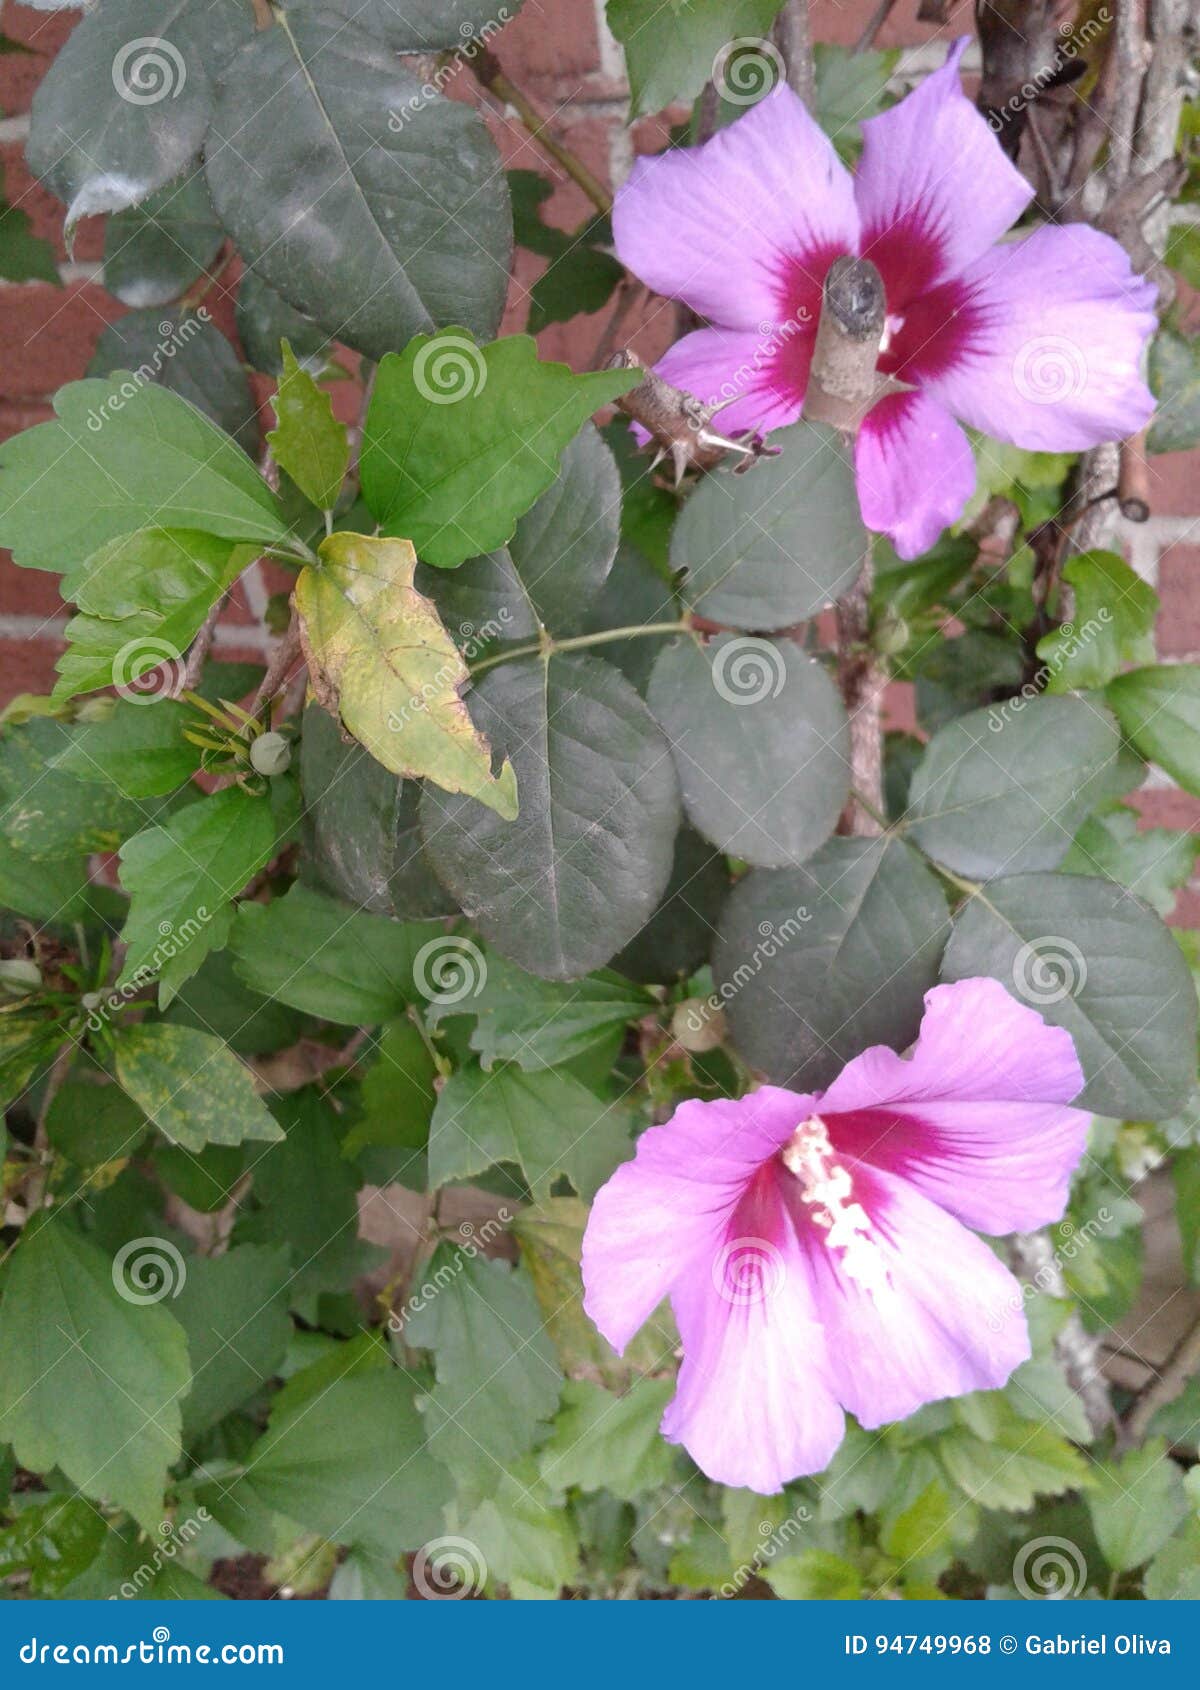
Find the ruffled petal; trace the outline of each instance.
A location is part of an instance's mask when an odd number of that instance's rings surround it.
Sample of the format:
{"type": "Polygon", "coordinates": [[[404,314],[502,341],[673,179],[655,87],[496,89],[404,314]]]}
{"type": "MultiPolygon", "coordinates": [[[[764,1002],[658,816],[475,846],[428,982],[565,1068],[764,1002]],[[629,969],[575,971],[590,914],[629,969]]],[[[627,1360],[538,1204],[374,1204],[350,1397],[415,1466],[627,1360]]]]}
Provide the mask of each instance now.
{"type": "Polygon", "coordinates": [[[657,293],[684,301],[702,316],[729,328],[748,329],[780,321],[792,313],[797,265],[818,290],[833,256],[857,250],[858,222],[852,181],[830,142],[792,91],[782,84],[747,113],[702,146],[639,159],[614,200],[613,223],[615,246],[621,261],[657,293]]]}
{"type": "Polygon", "coordinates": [[[781,339],[772,332],[702,329],[688,334],[673,345],[655,367],[666,380],[710,404],[732,399],[713,424],[727,436],[747,430],[767,431],[794,422],[801,413],[816,331],[781,339]]]}
{"type": "Polygon", "coordinates": [[[1038,1228],[1059,1221],[1066,1207],[1071,1176],[1084,1151],[1090,1115],[1068,1106],[1085,1081],[1068,1031],[1048,1025],[1035,1010],[1016,1001],[997,981],[979,977],[930,990],[919,1034],[908,1059],[884,1047],[874,1047],[850,1062],[817,1105],[838,1151],[908,1179],[926,1196],[970,1227],[995,1235],[1038,1228]]]}
{"type": "Polygon", "coordinates": [[[638,1140],[635,1158],[618,1169],[594,1199],[583,1242],[582,1261],[586,1314],[619,1352],[669,1292],[696,1272],[708,1276],[732,1216],[758,1172],[811,1109],[813,1098],[766,1086],[741,1101],[684,1102],[665,1125],[648,1129],[638,1140]]]}
{"type": "Polygon", "coordinates": [[[880,266],[890,311],[902,312],[908,303],[934,284],[955,276],[1003,235],[1032,200],[1033,188],[1007,158],[986,121],[962,92],[958,68],[969,37],[962,37],[951,49],[945,64],[895,107],[863,123],[864,150],[854,184],[862,225],[861,254],[880,266]]]}
{"type": "Polygon", "coordinates": [[[887,395],[870,410],[859,431],[855,451],[857,488],[863,520],[869,528],[888,535],[901,559],[913,559],[929,548],[944,529],[961,515],[975,488],[975,460],[966,436],[948,411],[923,391],[887,395]]]}
{"type": "Polygon", "coordinates": [[[824,1335],[816,1320],[809,1273],[777,1188],[778,1170],[772,1166],[738,1210],[715,1256],[676,1289],[672,1301],[685,1353],[676,1392],[661,1422],[664,1437],[683,1444],[702,1471],[716,1481],[770,1495],[797,1476],[821,1471],[828,1465],[844,1433],[844,1417],[830,1389],[824,1335]]]}
{"type": "Polygon", "coordinates": [[[906,1417],[928,1402],[1001,1386],[1031,1353],[1021,1287],[985,1244],[903,1180],[860,1164],[844,1164],[852,1170],[853,1196],[870,1221],[861,1248],[874,1253],[874,1273],[866,1274],[861,1249],[853,1277],[846,1267],[851,1255],[830,1246],[831,1235],[809,1219],[798,1219],[797,1234],[805,1250],[817,1313],[826,1329],[826,1345],[834,1390],[840,1402],[868,1428],[906,1417]]]}
{"type": "Polygon", "coordinates": [[[1000,246],[976,262],[960,279],[966,301],[956,355],[926,380],[927,389],[963,421],[1003,441],[1034,450],[1076,451],[1137,433],[1153,413],[1154,400],[1139,371],[1143,350],[1156,325],[1154,285],[1135,273],[1121,245],[1102,233],[1077,224],[1039,229],[1027,238],[1000,246]]]}

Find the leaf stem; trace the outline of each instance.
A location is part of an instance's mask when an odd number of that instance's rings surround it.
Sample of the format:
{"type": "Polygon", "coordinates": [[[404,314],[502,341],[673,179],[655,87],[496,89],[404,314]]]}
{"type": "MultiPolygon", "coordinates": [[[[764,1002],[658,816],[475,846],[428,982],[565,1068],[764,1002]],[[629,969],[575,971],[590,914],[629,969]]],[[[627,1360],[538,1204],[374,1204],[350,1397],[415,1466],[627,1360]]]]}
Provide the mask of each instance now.
{"type": "Polygon", "coordinates": [[[546,119],[524,92],[511,82],[492,53],[478,39],[474,39],[463,53],[479,82],[498,100],[514,110],[533,139],[551,159],[555,161],[580,188],[600,213],[606,215],[612,210],[612,197],[596,176],[552,132],[546,119]]]}
{"type": "Polygon", "coordinates": [[[497,653],[470,667],[473,677],[497,665],[531,656],[541,655],[546,658],[561,652],[584,649],[620,640],[651,636],[695,632],[690,618],[676,621],[625,626],[592,634],[560,639],[546,638],[541,641],[507,649],[497,653]]]}

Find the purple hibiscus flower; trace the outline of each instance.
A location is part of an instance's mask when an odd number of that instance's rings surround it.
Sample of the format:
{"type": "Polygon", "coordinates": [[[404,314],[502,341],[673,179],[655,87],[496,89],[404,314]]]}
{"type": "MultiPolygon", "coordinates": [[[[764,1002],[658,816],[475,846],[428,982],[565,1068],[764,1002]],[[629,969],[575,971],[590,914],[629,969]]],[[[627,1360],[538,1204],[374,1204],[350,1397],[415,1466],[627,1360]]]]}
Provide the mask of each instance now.
{"type": "Polygon", "coordinates": [[[684,1362],[661,1428],[714,1480],[770,1494],[793,1477],[823,1470],[842,1439],[844,1408],[868,1428],[905,1417],[929,1401],[1002,1385],[1030,1352],[1022,1289],[991,1249],[967,1228],[995,1235],[1045,1226],[1061,1218],[1085,1139],[1089,1115],[1068,1105],[1084,1084],[1072,1039],[989,979],[976,978],[930,990],[918,1039],[907,1059],[878,1046],[853,1059],[824,1093],[804,1095],[766,1085],[740,1101],[684,1102],[666,1124],[643,1133],[635,1154],[597,1194],[583,1242],[584,1309],[619,1351],[668,1294],[682,1339],[684,1362]]]}
{"type": "Polygon", "coordinates": [[[782,84],[739,120],[702,146],[638,160],[613,209],[615,244],[621,260],[653,290],[685,302],[714,326],[685,335],[656,366],[665,379],[711,403],[732,399],[720,421],[724,433],[774,429],[801,416],[826,272],[840,254],[868,257],[879,267],[886,293],[887,318],[877,371],[904,388],[885,393],[868,412],[856,440],[856,472],[862,516],[869,528],[888,534],[901,557],[914,558],[962,513],[975,487],[974,455],[960,422],[1023,448],[1074,452],[1139,431],[1155,404],[1138,370],[1142,349],[1155,327],[1155,292],[1114,240],[1083,225],[1045,226],[1022,238],[996,245],[1033,198],[1033,190],[1005,155],[987,123],[962,93],[958,72],[967,37],[953,45],[945,65],[893,109],[864,123],[863,158],[853,178],[797,96],[782,84]]]}

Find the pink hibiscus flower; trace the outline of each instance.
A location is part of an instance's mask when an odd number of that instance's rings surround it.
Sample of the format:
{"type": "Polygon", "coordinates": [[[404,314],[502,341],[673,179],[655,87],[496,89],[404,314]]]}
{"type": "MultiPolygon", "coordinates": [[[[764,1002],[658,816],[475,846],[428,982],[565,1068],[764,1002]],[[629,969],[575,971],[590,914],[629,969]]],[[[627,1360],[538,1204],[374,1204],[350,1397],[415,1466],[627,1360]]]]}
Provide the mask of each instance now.
{"type": "Polygon", "coordinates": [[[1067,1105],[1084,1084],[1071,1037],[1010,997],[998,982],[980,977],[932,989],[910,1057],[875,1046],[851,1061],[825,1092],[806,1096],[766,1085],[741,1101],[683,1102],[669,1122],[642,1134],[634,1159],[617,1170],[595,1199],[582,1250],[586,1313],[618,1352],[668,1294],[682,1339],[684,1362],[661,1428],[714,1480],[770,1494],[791,1478],[825,1469],[843,1436],[843,1408],[869,1428],[903,1418],[932,1400],[1001,1386],[1030,1352],[1022,1289],[991,1249],[966,1228],[997,1235],[1045,1226],[1061,1218],[1090,1117],[1067,1105]]]}
{"type": "Polygon", "coordinates": [[[856,472],[862,516],[868,527],[887,534],[902,558],[916,557],[963,511],[975,486],[974,454],[959,422],[1026,449],[1075,451],[1138,432],[1155,405],[1138,369],[1144,344],[1155,328],[1155,292],[1112,238],[1078,224],[1042,227],[1024,238],[995,245],[1032,200],[1033,190],[1005,155],[987,123],[962,93],[957,70],[968,38],[953,45],[945,65],[893,109],[865,122],[862,162],[853,178],[797,96],[783,85],[703,146],[640,159],[615,201],[613,224],[617,254],[652,290],[683,301],[713,325],[682,337],[656,367],[667,380],[710,403],[732,399],[719,422],[724,433],[774,429],[801,416],[825,278],[831,262],[843,253],[871,258],[882,275],[888,309],[878,372],[914,389],[885,395],[870,410],[857,437],[856,472]]]}

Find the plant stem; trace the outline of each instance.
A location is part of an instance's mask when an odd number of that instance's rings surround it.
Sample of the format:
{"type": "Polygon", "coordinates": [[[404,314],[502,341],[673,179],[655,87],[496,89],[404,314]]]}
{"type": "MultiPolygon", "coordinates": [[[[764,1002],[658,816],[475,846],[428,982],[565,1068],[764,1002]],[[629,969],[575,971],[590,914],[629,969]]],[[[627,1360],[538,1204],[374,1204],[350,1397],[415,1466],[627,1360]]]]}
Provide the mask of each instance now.
{"type": "Polygon", "coordinates": [[[1176,1397],[1192,1375],[1200,1371],[1200,1317],[1197,1318],[1177,1343],[1161,1369],[1137,1396],[1118,1427],[1118,1448],[1126,1449],[1140,1443],[1157,1411],[1176,1397]]]}
{"type": "Polygon", "coordinates": [[[815,110],[816,90],[809,10],[809,0],[787,0],[776,21],[774,31],[775,39],[784,59],[789,87],[799,96],[810,111],[815,110]]]}
{"type": "Polygon", "coordinates": [[[612,209],[612,197],[598,179],[550,130],[547,119],[539,112],[527,95],[507,77],[494,55],[480,42],[472,42],[467,61],[478,80],[494,97],[512,108],[534,140],[550,158],[554,160],[581,189],[600,213],[607,215],[612,209]]]}
{"type": "Polygon", "coordinates": [[[547,658],[559,652],[584,649],[620,640],[660,635],[694,632],[690,618],[679,621],[632,625],[559,640],[548,637],[539,643],[532,643],[499,652],[470,667],[473,677],[497,665],[531,656],[540,655],[547,658]]]}

